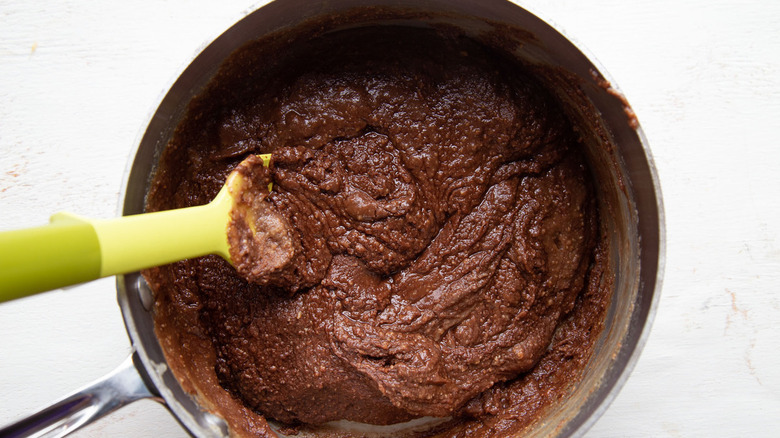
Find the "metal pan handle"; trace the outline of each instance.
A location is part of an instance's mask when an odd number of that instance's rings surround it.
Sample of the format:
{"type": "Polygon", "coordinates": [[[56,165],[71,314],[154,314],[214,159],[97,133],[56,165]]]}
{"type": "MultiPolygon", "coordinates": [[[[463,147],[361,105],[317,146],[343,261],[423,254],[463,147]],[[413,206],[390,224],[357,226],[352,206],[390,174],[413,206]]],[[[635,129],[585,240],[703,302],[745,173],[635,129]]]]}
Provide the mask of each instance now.
{"type": "Polygon", "coordinates": [[[52,438],[65,436],[86,425],[128,404],[140,399],[153,399],[162,402],[162,400],[153,388],[145,382],[135,365],[136,355],[134,351],[120,366],[106,376],[63,398],[34,414],[0,429],[0,438],[31,437],[43,437],[52,438]]]}

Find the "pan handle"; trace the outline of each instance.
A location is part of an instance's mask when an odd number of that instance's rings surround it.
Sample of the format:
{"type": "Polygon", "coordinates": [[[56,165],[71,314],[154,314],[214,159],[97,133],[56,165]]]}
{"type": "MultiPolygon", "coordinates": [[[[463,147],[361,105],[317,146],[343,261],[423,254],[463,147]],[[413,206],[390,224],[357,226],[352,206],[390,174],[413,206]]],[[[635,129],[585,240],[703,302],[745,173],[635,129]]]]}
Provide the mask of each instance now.
{"type": "Polygon", "coordinates": [[[151,385],[147,385],[135,365],[137,357],[134,351],[120,366],[106,376],[67,396],[34,414],[0,429],[0,437],[5,438],[28,437],[43,437],[52,438],[65,436],[86,425],[128,404],[140,399],[152,399],[163,402],[151,385]]]}

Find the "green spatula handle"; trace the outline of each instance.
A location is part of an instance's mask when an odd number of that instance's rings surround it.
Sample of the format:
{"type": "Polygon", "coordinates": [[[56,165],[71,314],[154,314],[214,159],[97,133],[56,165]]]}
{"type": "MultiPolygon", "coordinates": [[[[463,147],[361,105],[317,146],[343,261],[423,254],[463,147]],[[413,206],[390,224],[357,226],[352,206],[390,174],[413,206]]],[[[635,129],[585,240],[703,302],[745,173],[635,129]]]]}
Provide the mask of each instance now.
{"type": "Polygon", "coordinates": [[[0,233],[0,301],[6,301],[39,292],[99,278],[101,264],[100,255],[100,246],[96,232],[91,224],[66,214],[53,215],[50,225],[34,228],[0,233]]]}
{"type": "Polygon", "coordinates": [[[231,198],[222,192],[212,203],[202,206],[102,220],[85,219],[66,213],[60,213],[53,216],[49,225],[35,228],[0,233],[0,302],[116,274],[125,273],[211,253],[218,254],[229,260],[226,230],[231,198]]]}

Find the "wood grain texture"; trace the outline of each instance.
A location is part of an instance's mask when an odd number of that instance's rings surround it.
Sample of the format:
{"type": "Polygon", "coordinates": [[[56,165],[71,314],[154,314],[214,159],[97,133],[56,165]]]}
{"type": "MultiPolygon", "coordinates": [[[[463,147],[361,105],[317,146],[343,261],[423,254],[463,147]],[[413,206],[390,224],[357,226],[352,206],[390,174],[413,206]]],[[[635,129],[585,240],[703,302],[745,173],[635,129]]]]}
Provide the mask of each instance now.
{"type": "MultiPolygon", "coordinates": [[[[780,245],[780,146],[777,138],[780,125],[780,3],[765,1],[708,1],[528,0],[520,3],[550,19],[597,57],[629,99],[650,141],[662,183],[667,219],[667,258],[663,292],[652,334],[634,373],[611,407],[586,436],[619,437],[777,436],[780,425],[780,245]]],[[[126,165],[140,129],[159,97],[193,54],[252,5],[247,0],[106,2],[67,0],[28,2],[0,2],[0,230],[43,224],[51,213],[66,210],[93,217],[114,216],[126,165]]],[[[111,279],[105,280],[0,306],[0,423],[11,421],[108,372],[130,353],[111,279]]],[[[133,405],[75,434],[81,437],[126,436],[187,436],[165,410],[152,402],[133,405]]]]}

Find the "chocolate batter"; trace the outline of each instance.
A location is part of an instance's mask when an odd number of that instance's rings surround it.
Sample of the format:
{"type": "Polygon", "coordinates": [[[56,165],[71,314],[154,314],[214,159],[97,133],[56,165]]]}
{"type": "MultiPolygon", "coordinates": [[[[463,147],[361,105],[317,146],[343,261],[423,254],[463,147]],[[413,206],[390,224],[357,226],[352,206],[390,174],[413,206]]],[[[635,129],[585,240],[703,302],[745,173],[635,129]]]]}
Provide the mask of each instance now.
{"type": "Polygon", "coordinates": [[[151,211],[204,203],[214,198],[228,173],[250,154],[273,153],[270,169],[249,161],[240,170],[252,180],[246,204],[261,237],[253,243],[247,229],[230,232],[236,269],[214,255],[151,270],[147,275],[156,293],[157,330],[172,367],[188,387],[231,421],[234,432],[269,434],[262,417],[304,427],[342,419],[375,424],[392,424],[423,416],[450,417],[451,434],[482,431],[485,436],[523,426],[565,393],[586,362],[602,318],[605,299],[599,288],[602,272],[596,204],[580,144],[555,100],[518,64],[473,41],[429,30],[395,27],[377,27],[335,32],[276,51],[273,40],[239,51],[203,95],[197,97],[165,153],[148,202],[151,211]],[[226,393],[235,404],[225,408],[226,393]]]}

